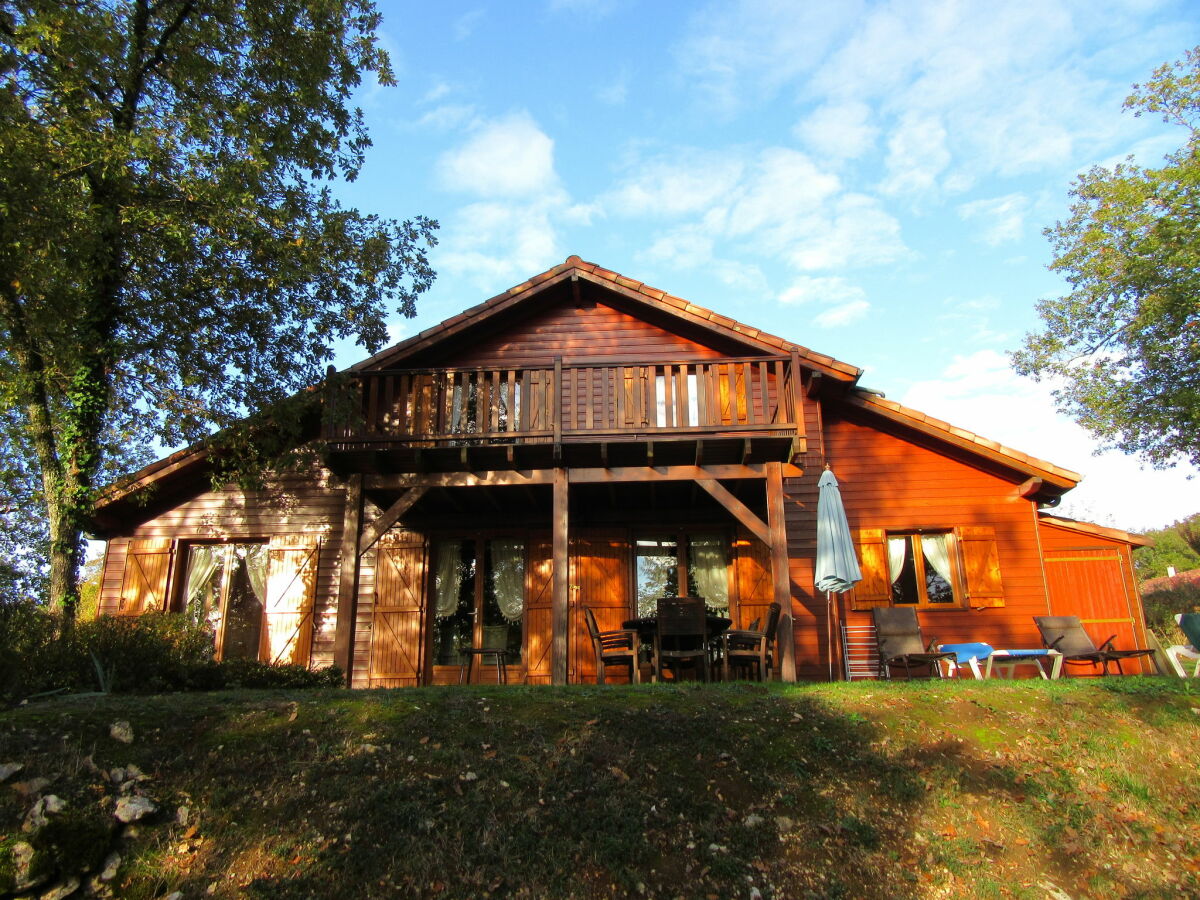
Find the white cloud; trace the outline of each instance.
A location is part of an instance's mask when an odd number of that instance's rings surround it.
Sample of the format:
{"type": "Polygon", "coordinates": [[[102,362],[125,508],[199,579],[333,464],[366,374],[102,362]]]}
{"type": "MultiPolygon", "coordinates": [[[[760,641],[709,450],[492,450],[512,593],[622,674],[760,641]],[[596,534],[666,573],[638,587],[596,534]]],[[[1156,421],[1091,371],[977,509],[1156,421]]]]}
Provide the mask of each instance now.
{"type": "Polygon", "coordinates": [[[455,20],[453,28],[455,40],[461,41],[470,37],[486,14],[486,10],[482,8],[475,8],[461,15],[455,20]]]}
{"type": "Polygon", "coordinates": [[[855,100],[836,103],[827,103],[818,107],[795,126],[793,133],[818,155],[835,159],[854,159],[860,157],[870,149],[878,133],[878,128],[871,123],[871,108],[866,104],[855,100]]]}
{"type": "Polygon", "coordinates": [[[916,383],[900,398],[900,402],[1006,445],[1085,475],[1082,483],[1066,495],[1057,512],[1082,516],[1131,531],[1159,527],[1200,509],[1200,479],[1188,480],[1198,472],[1189,466],[1165,471],[1143,469],[1136,459],[1114,451],[1093,456],[1095,441],[1079,426],[1055,411],[1049,386],[1016,376],[1004,355],[990,349],[954,358],[937,379],[916,383]]]}
{"type": "Polygon", "coordinates": [[[565,255],[560,245],[556,219],[562,205],[554,200],[528,203],[482,202],[468,205],[456,211],[444,224],[444,242],[435,250],[433,262],[437,271],[467,277],[481,287],[494,290],[497,285],[511,284],[560,262],[565,255]]]}
{"type": "Polygon", "coordinates": [[[887,195],[902,195],[928,196],[937,192],[937,178],[952,160],[946,145],[947,133],[939,117],[908,113],[903,116],[888,140],[887,173],[880,189],[887,195]]]}
{"type": "Polygon", "coordinates": [[[656,235],[647,253],[650,257],[692,266],[711,261],[712,248],[719,242],[723,248],[736,244],[737,256],[769,254],[802,271],[884,263],[903,258],[908,252],[900,237],[899,223],[874,199],[862,194],[846,193],[838,176],[819,167],[807,154],[772,146],[751,157],[737,150],[724,154],[677,151],[655,159],[635,161],[630,168],[638,174],[604,199],[604,208],[613,215],[662,215],[689,220],[656,235]]]}
{"type": "Polygon", "coordinates": [[[695,13],[675,53],[681,72],[700,90],[706,106],[728,113],[752,100],[768,101],[779,88],[811,72],[828,50],[863,14],[864,0],[813,0],[799,4],[785,0],[721,0],[695,13]]]}
{"type": "Polygon", "coordinates": [[[620,106],[626,103],[630,79],[630,75],[628,69],[622,69],[612,80],[596,88],[595,95],[599,101],[609,106],[620,106]]]}
{"type": "Polygon", "coordinates": [[[630,167],[634,173],[603,201],[612,211],[628,215],[678,216],[705,211],[735,189],[742,176],[744,165],[735,155],[686,151],[655,159],[637,162],[630,167]]]}
{"type": "Polygon", "coordinates": [[[840,277],[822,277],[802,276],[794,281],[791,286],[780,294],[779,301],[785,304],[800,304],[817,302],[828,303],[838,303],[861,300],[866,297],[862,289],[840,277]]]}
{"type": "Polygon", "coordinates": [[[847,325],[860,320],[864,318],[870,307],[869,303],[863,300],[844,303],[828,309],[816,316],[813,323],[818,326],[827,328],[847,325]]]}
{"type": "Polygon", "coordinates": [[[476,118],[476,110],[474,106],[469,104],[443,104],[423,114],[417,123],[418,126],[440,130],[453,130],[468,124],[476,118]]]}
{"type": "Polygon", "coordinates": [[[1117,110],[1131,80],[1115,72],[1143,72],[1179,51],[1170,26],[1146,27],[1150,14],[1171,10],[1171,3],[1139,0],[1014,0],[1008,3],[965,3],[960,0],[892,0],[878,3],[790,2],[783,0],[719,0],[696,13],[677,51],[680,72],[704,99],[726,112],[791,94],[806,111],[794,131],[810,150],[832,158],[859,158],[874,140],[873,127],[890,136],[886,193],[907,198],[935,188],[952,195],[989,176],[1060,170],[1107,156],[1117,139],[1126,145],[1155,126],[1126,117],[1094,115],[1096,108],[1117,110]]]}
{"type": "Polygon", "coordinates": [[[529,197],[560,189],[554,167],[554,142],[540,128],[527,112],[519,112],[481,124],[463,145],[442,155],[437,164],[438,178],[444,186],[453,190],[470,192],[485,197],[529,197]]]}
{"type": "Polygon", "coordinates": [[[443,234],[432,261],[437,271],[465,277],[485,290],[520,280],[561,261],[565,254],[561,245],[562,225],[586,223],[596,211],[593,206],[574,204],[561,184],[554,163],[554,142],[527,113],[522,112],[476,124],[462,145],[443,154],[438,163],[438,175],[445,188],[474,195],[476,200],[442,217],[443,234]]]}
{"type": "Polygon", "coordinates": [[[998,246],[1005,243],[1019,240],[1023,235],[1025,218],[1030,206],[1028,198],[1018,192],[1004,196],[968,202],[959,206],[958,211],[960,218],[969,222],[977,222],[982,226],[981,239],[991,246],[998,246]]]}
{"type": "Polygon", "coordinates": [[[813,324],[826,328],[836,327],[850,324],[865,317],[870,308],[864,290],[840,277],[822,277],[800,276],[779,297],[779,302],[786,304],[817,304],[824,308],[813,317],[813,324]]]}

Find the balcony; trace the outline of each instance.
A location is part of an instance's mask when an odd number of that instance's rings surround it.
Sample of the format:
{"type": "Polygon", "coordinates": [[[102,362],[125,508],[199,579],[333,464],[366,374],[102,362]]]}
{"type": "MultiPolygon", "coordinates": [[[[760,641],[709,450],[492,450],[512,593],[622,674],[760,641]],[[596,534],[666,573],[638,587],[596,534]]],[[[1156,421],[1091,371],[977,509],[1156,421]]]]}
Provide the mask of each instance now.
{"type": "Polygon", "coordinates": [[[324,435],[334,469],[369,471],[412,471],[475,468],[537,468],[558,465],[592,466],[785,461],[804,450],[796,380],[799,373],[791,357],[754,357],[652,364],[594,363],[524,367],[381,370],[355,373],[352,377],[353,405],[358,413],[349,425],[327,425],[324,435]]]}

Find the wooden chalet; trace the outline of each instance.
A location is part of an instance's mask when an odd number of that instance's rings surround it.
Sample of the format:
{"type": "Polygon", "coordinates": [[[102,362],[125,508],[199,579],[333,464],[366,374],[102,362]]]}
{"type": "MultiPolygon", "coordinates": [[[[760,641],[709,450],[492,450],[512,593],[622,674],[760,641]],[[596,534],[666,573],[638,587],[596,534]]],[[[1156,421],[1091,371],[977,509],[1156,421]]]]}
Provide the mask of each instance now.
{"type": "Polygon", "coordinates": [[[784,607],[776,662],[782,679],[845,677],[843,631],[867,626],[872,606],[905,603],[918,607],[924,631],[945,641],[987,641],[998,647],[1037,647],[1034,614],[1080,614],[1098,640],[1116,632],[1124,644],[1143,646],[1144,628],[1129,556],[1139,537],[1043,513],[1078,482],[1080,476],[858,388],[862,370],[571,256],[564,263],[348,369],[360,414],[351,426],[324,426],[321,466],[279,478],[259,492],[212,488],[205,449],[182,450],[111,488],[94,510],[94,535],[108,540],[100,607],[102,615],[189,609],[213,623],[219,655],[344,667],[353,686],[391,687],[456,681],[463,647],[507,647],[510,682],[562,684],[594,680],[594,663],[582,612],[590,606],[604,630],[652,609],[658,595],[694,594],[744,628],[777,599],[784,607]],[[829,601],[813,589],[817,481],[826,463],[836,470],[865,576],[854,592],[829,601]]]}

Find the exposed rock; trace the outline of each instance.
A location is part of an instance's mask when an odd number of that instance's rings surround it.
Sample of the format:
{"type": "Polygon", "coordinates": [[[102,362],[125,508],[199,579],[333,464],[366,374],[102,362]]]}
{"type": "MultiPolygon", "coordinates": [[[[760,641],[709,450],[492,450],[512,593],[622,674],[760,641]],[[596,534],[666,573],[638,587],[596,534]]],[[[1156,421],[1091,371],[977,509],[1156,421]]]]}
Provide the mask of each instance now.
{"type": "Polygon", "coordinates": [[[0,782],[4,782],[10,777],[25,768],[22,763],[14,762],[6,763],[0,764],[0,782]]]}
{"type": "Polygon", "coordinates": [[[744,825],[749,828],[755,828],[763,824],[764,820],[762,816],[755,814],[749,814],[743,821],[744,825]]]}
{"type": "Polygon", "coordinates": [[[186,806],[181,806],[177,808],[176,819],[177,824],[184,827],[188,826],[190,819],[190,809],[186,806]]]}
{"type": "Polygon", "coordinates": [[[80,886],[80,880],[76,877],[71,877],[64,881],[57,884],[45,892],[39,895],[39,900],[63,900],[76,892],[80,886]]]}
{"type": "Polygon", "coordinates": [[[32,886],[36,883],[29,878],[30,865],[35,851],[30,843],[19,841],[12,845],[11,854],[14,870],[15,885],[18,890],[24,890],[32,886]]]}
{"type": "Polygon", "coordinates": [[[105,860],[101,871],[98,876],[99,880],[103,882],[111,881],[116,876],[121,862],[120,854],[113,852],[105,860]]]}
{"type": "Polygon", "coordinates": [[[46,824],[49,816],[61,812],[66,806],[65,802],[56,795],[51,794],[39,798],[27,815],[22,827],[22,831],[29,832],[41,828],[46,824]]]}
{"type": "Polygon", "coordinates": [[[158,807],[149,799],[140,795],[122,796],[117,800],[114,815],[121,822],[127,824],[138,821],[155,812],[158,807]]]}
{"type": "Polygon", "coordinates": [[[12,788],[24,797],[28,798],[39,794],[44,788],[50,784],[50,779],[41,777],[37,777],[24,781],[13,783],[12,788]]]}
{"type": "Polygon", "coordinates": [[[126,744],[130,744],[134,741],[134,736],[132,728],[129,722],[122,720],[111,724],[110,729],[110,735],[113,739],[126,744]]]}

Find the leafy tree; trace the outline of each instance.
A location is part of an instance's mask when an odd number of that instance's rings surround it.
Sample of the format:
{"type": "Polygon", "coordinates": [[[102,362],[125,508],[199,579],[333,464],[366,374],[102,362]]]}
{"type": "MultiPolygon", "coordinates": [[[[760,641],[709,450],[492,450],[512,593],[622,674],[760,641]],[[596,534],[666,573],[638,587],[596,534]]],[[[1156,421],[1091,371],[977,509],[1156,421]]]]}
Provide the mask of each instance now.
{"type": "Polygon", "coordinates": [[[1190,537],[1200,523],[1200,513],[1165,528],[1146,532],[1146,536],[1154,540],[1153,546],[1141,547],[1134,551],[1134,564],[1138,579],[1143,580],[1167,575],[1169,566],[1180,572],[1200,568],[1200,547],[1190,544],[1190,537]]]}
{"type": "Polygon", "coordinates": [[[394,82],[387,57],[375,40],[379,16],[370,0],[0,0],[0,395],[4,416],[0,463],[4,485],[22,484],[26,506],[35,480],[44,529],[31,539],[48,543],[50,602],[73,609],[83,533],[97,484],[146,460],[135,447],[184,445],[231,426],[250,410],[275,409],[277,420],[296,428],[297,412],[280,402],[321,380],[335,340],[351,337],[372,350],[384,344],[389,307],[413,316],[416,298],[434,279],[426,257],[437,224],[422,217],[397,223],[341,207],[329,189],[334,180],[355,178],[370,142],[352,97],[365,71],[386,85],[394,82]]]}
{"type": "Polygon", "coordinates": [[[1142,168],[1129,160],[1110,169],[1097,166],[1073,182],[1071,217],[1046,230],[1055,253],[1051,268],[1064,276],[1072,289],[1065,296],[1038,302],[1043,330],[1026,335],[1023,349],[1014,354],[1014,366],[1022,374],[1055,379],[1057,405],[1102,441],[1164,468],[1181,458],[1200,463],[1200,50],[1195,48],[1183,60],[1160,67],[1145,85],[1136,85],[1124,106],[1139,115],[1152,112],[1185,129],[1186,142],[1158,168],[1142,168]]]}

